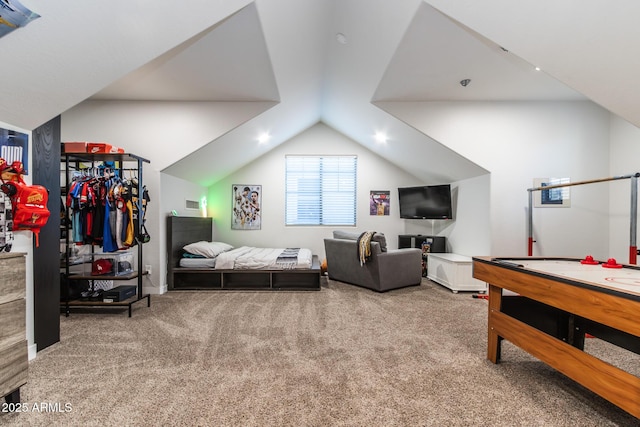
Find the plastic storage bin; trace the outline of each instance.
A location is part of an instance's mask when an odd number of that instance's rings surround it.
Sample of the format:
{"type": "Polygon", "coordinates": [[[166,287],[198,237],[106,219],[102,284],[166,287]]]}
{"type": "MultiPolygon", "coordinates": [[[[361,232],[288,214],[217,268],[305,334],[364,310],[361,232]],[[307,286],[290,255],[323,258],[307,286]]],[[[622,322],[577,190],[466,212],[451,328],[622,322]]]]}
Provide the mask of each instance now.
{"type": "Polygon", "coordinates": [[[84,263],[84,275],[89,276],[110,276],[125,275],[133,272],[133,254],[128,252],[123,252],[121,253],[97,253],[86,255],[84,263]]]}

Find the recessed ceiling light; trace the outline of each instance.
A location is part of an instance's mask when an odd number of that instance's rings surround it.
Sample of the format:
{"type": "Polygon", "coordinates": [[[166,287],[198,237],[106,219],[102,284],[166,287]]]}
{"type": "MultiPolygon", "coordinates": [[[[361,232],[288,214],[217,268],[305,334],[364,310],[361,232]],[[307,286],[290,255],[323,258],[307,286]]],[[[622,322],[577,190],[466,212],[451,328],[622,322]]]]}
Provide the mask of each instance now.
{"type": "Polygon", "coordinates": [[[336,40],[341,44],[345,44],[347,43],[347,39],[345,35],[342,33],[337,33],[336,36],[336,40]]]}
{"type": "Polygon", "coordinates": [[[387,141],[387,136],[385,133],[381,132],[376,132],[375,137],[376,141],[380,143],[386,143],[387,141]]]}
{"type": "Polygon", "coordinates": [[[540,68],[536,66],[535,69],[535,71],[541,71],[541,69],[540,68]]]}
{"type": "Polygon", "coordinates": [[[263,132],[258,138],[258,142],[262,144],[263,143],[265,143],[269,141],[271,137],[269,133],[267,132],[263,132]]]}

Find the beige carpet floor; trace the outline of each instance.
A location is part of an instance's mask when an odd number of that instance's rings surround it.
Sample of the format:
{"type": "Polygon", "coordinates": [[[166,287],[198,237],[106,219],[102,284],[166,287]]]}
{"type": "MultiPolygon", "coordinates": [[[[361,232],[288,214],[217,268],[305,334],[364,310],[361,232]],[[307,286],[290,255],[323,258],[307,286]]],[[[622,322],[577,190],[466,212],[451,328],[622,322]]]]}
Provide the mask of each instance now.
{"type": "MultiPolygon", "coordinates": [[[[455,294],[425,279],[421,286],[379,293],[325,279],[321,292],[175,292],[153,297],[150,309],[143,303],[135,306],[132,319],[123,312],[72,312],[70,317],[61,316],[61,342],[39,352],[29,367],[29,381],[20,391],[28,413],[0,413],[0,426],[453,426],[640,426],[639,421],[506,342],[503,346],[503,362],[495,365],[486,360],[486,329],[487,301],[463,293],[455,294]]],[[[639,355],[616,349],[598,339],[589,339],[586,350],[611,358],[613,363],[632,370],[640,366],[639,355]]]]}

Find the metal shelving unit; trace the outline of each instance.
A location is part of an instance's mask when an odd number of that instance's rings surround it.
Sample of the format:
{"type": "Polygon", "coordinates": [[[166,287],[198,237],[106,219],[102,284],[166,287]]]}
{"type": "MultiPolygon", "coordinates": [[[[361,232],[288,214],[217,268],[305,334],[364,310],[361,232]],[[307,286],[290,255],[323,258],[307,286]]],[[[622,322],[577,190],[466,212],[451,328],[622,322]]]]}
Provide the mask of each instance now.
{"type": "MultiPolygon", "coordinates": [[[[72,307],[92,307],[101,308],[128,307],[128,316],[132,317],[132,305],[146,299],[148,308],[150,305],[150,294],[143,294],[143,276],[147,274],[143,269],[143,249],[144,243],[137,237],[143,235],[143,193],[144,189],[143,182],[143,165],[150,161],[137,155],[125,153],[109,153],[105,154],[95,153],[66,153],[62,155],[61,164],[63,164],[65,180],[63,189],[68,194],[70,183],[70,170],[80,170],[80,164],[91,164],[93,168],[98,162],[113,162],[121,175],[125,171],[135,171],[138,179],[136,207],[139,217],[136,232],[137,269],[128,274],[118,275],[105,275],[95,276],[71,272],[69,248],[72,243],[70,239],[70,228],[66,220],[64,226],[65,252],[63,266],[65,277],[69,280],[87,280],[91,282],[98,280],[129,281],[127,280],[137,279],[137,291],[135,296],[123,301],[108,302],[87,300],[71,299],[69,295],[68,286],[64,287],[66,291],[65,300],[60,306],[68,317],[72,307]]],[[[69,206],[65,206],[65,217],[69,218],[69,206]]]]}

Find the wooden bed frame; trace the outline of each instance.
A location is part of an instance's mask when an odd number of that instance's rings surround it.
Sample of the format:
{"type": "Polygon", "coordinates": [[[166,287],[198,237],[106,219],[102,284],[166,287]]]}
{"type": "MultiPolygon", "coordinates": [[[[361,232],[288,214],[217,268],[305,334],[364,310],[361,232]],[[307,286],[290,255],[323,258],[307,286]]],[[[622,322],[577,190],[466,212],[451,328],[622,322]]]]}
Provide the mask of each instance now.
{"type": "Polygon", "coordinates": [[[220,270],[204,268],[189,268],[179,267],[179,262],[183,252],[183,247],[187,244],[199,241],[212,241],[212,228],[213,224],[211,218],[169,216],[167,220],[167,281],[169,290],[320,290],[320,282],[321,272],[318,257],[314,255],[311,269],[295,270],[220,270]]]}

